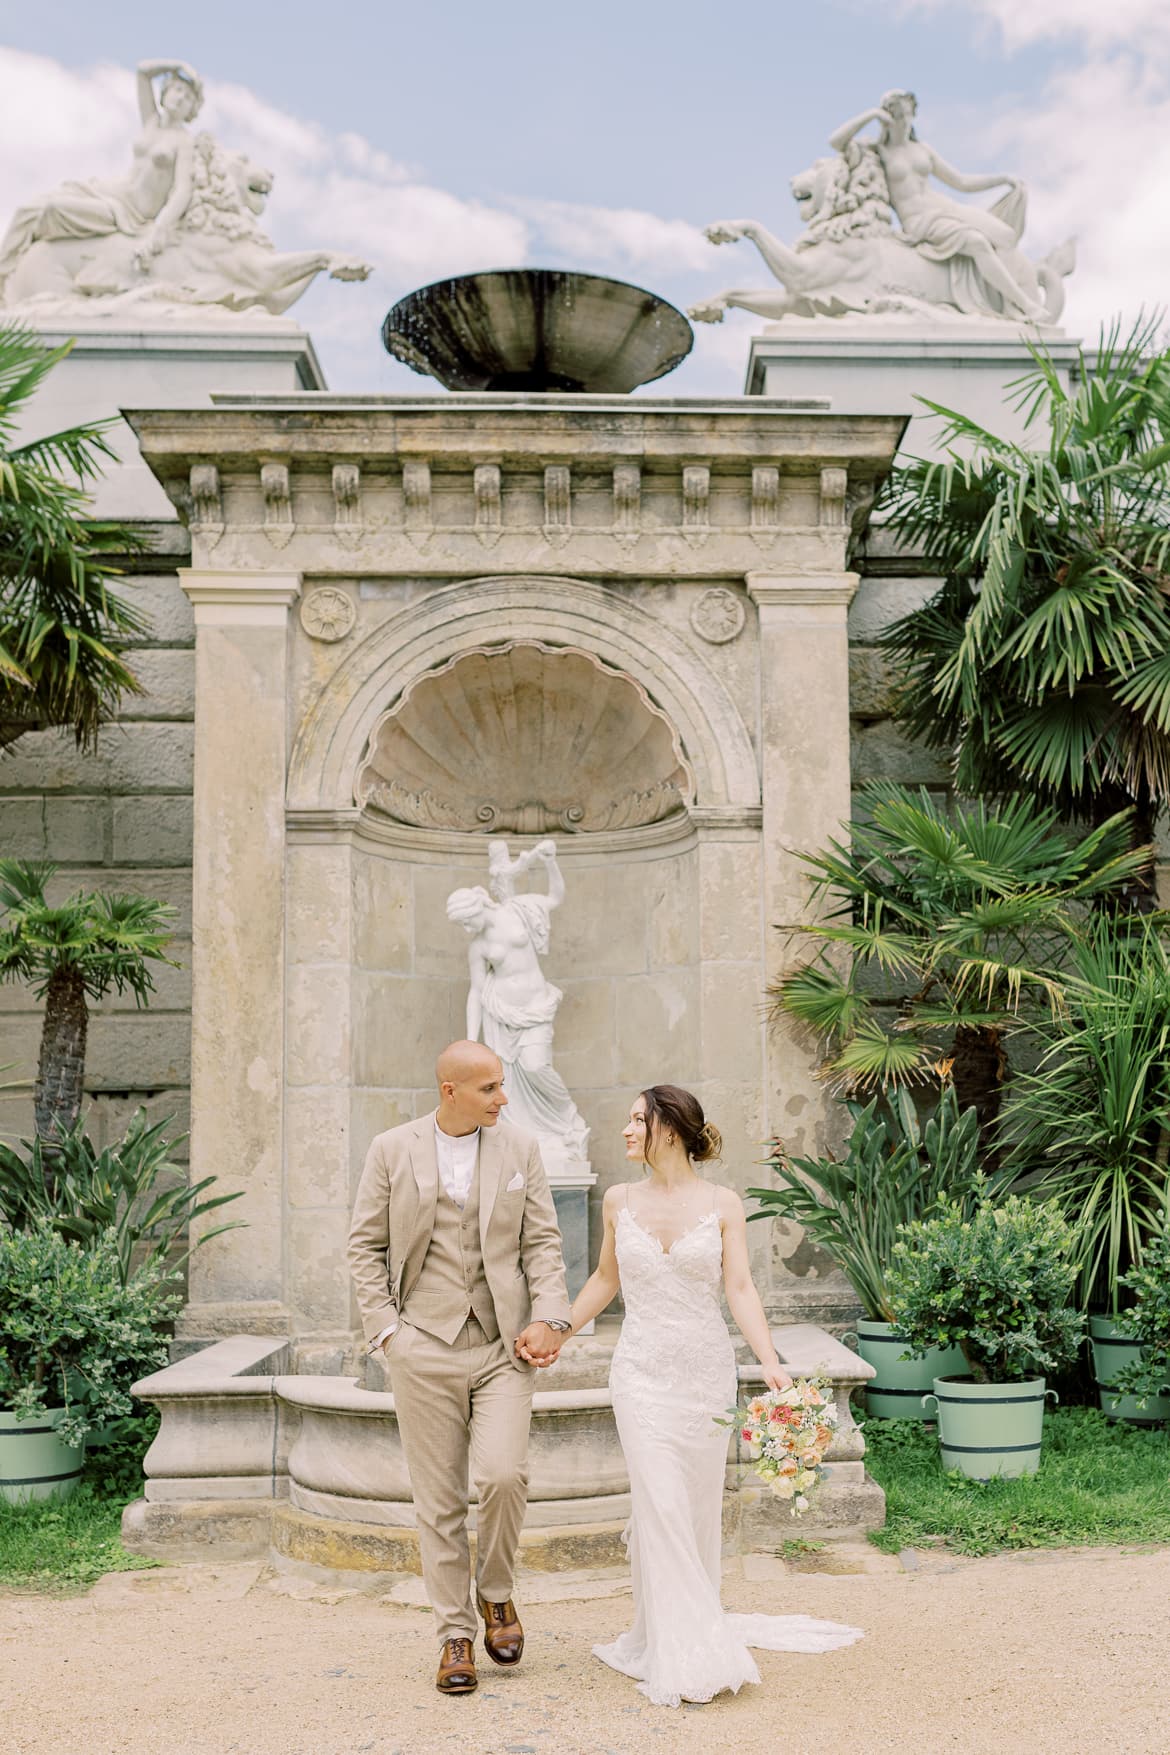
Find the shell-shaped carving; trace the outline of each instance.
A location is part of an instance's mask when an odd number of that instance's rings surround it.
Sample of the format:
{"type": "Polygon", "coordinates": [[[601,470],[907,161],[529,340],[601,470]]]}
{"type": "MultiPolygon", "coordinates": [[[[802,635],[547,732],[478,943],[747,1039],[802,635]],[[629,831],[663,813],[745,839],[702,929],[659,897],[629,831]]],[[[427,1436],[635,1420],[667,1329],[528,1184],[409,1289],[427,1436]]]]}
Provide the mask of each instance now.
{"type": "Polygon", "coordinates": [[[454,830],[532,834],[630,828],[657,821],[681,810],[692,795],[692,780],[673,727],[636,681],[608,668],[582,651],[519,642],[465,653],[415,683],[375,727],[354,788],[357,801],[410,825],[454,830]]]}

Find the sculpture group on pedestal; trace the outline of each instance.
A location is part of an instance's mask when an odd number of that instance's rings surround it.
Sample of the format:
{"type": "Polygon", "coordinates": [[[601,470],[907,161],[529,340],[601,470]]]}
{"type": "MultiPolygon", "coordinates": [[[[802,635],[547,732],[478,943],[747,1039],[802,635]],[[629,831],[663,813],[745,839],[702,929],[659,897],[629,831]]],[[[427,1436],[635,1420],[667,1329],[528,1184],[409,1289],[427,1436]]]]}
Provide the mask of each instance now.
{"type": "Polygon", "coordinates": [[[538,1136],[546,1166],[552,1178],[567,1170],[587,1171],[588,1130],[552,1061],[554,1019],[563,994],[545,978],[539,959],[549,948],[551,913],[564,899],[564,882],[557,862],[555,842],[548,838],[511,860],[506,842],[497,839],[489,845],[489,891],[480,886],[456,889],[447,899],[447,917],[469,933],[470,986],[467,1003],[466,1027],[468,1040],[482,1040],[499,1056],[504,1068],[504,1086],[509,1102],[503,1116],[538,1136]],[[548,891],[516,894],[516,880],[538,863],[545,866],[548,891]]]}
{"type": "Polygon", "coordinates": [[[40,315],[110,312],[146,305],[160,313],[168,307],[211,307],[234,312],[259,309],[277,316],[297,300],[320,272],[342,280],[366,279],[371,269],[358,260],[326,251],[278,253],[257,222],[273,183],[271,174],[224,147],[209,133],[192,134],[190,127],[203,104],[203,85],[192,67],[180,61],[145,61],[137,70],[139,108],[142,124],[128,175],[118,181],[69,181],[17,210],[0,244],[0,306],[40,315]]]}
{"type": "Polygon", "coordinates": [[[1034,263],[1019,248],[1026,220],[1026,190],[1016,176],[961,174],[915,134],[916,101],[913,93],[893,90],[874,108],[847,122],[830,137],[835,156],[819,159],[790,185],[807,230],[790,248],[753,220],[717,222],[705,234],[716,245],[747,239],[754,243],[780,288],[731,288],[690,308],[689,315],[699,321],[720,322],[727,307],[739,307],[769,318],[894,314],[943,318],[980,318],[1048,326],[1057,323],[1064,303],[1063,278],[1074,269],[1074,248],[1071,240],[1034,263]],[[1007,192],[990,210],[964,204],[937,190],[932,179],[964,194],[1006,186],[1007,192]],[[875,140],[860,137],[871,121],[879,128],[875,140]]]}

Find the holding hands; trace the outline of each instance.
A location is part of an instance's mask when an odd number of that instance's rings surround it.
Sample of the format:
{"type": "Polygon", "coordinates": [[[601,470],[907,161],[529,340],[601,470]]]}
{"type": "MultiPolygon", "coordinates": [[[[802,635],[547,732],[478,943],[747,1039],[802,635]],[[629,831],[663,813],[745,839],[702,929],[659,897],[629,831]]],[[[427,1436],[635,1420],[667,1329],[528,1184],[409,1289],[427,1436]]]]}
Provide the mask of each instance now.
{"type": "Polygon", "coordinates": [[[518,1357],[539,1368],[548,1367],[556,1361],[564,1341],[568,1338],[567,1332],[557,1331],[541,1320],[530,1323],[516,1338],[515,1351],[518,1357]]]}

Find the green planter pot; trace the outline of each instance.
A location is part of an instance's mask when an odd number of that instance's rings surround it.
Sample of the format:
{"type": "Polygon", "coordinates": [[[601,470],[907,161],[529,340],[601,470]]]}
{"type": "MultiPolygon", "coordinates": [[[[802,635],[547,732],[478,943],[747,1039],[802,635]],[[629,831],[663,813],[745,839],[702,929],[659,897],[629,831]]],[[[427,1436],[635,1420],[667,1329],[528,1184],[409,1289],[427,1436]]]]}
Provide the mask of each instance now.
{"type": "Polygon", "coordinates": [[[27,1503],[34,1500],[65,1499],[75,1490],[84,1462],[84,1448],[65,1445],[57,1436],[57,1427],[66,1414],[65,1408],[47,1409],[28,1420],[19,1420],[12,1412],[0,1411],[0,1499],[11,1504],[27,1503]]]}
{"type": "Polygon", "coordinates": [[[957,1470],[972,1479],[1013,1478],[1036,1472],[1039,1466],[1046,1392],[1043,1377],[1016,1382],[982,1384],[962,1375],[943,1375],[935,1380],[933,1390],[923,1401],[936,1404],[941,1458],[945,1468],[957,1470]]]}
{"type": "Polygon", "coordinates": [[[875,1369],[876,1376],[865,1390],[867,1413],[874,1417],[923,1421],[931,1417],[923,1408],[922,1396],[929,1392],[936,1377],[966,1371],[966,1362],[959,1348],[931,1348],[925,1353],[902,1360],[901,1355],[907,1351],[905,1340],[891,1323],[865,1319],[856,1324],[856,1341],[858,1354],[875,1369]]]}
{"type": "Polygon", "coordinates": [[[1151,1426],[1170,1419],[1170,1394],[1149,1397],[1141,1408],[1136,1397],[1112,1389],[1118,1369],[1141,1357],[1141,1345],[1118,1324],[1107,1317],[1090,1317],[1089,1328],[1095,1378],[1102,1410],[1110,1418],[1140,1425],[1151,1426]]]}

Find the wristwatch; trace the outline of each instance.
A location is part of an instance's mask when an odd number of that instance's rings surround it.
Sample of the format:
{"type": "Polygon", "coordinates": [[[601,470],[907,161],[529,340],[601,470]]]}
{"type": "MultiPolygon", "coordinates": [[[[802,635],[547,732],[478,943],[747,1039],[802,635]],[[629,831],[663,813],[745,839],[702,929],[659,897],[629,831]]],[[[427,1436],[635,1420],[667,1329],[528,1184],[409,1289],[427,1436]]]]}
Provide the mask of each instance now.
{"type": "Polygon", "coordinates": [[[546,1319],[546,1326],[559,1333],[564,1333],[569,1331],[572,1325],[571,1322],[563,1319],[546,1319]]]}

